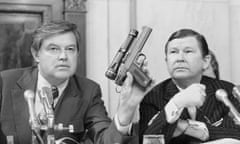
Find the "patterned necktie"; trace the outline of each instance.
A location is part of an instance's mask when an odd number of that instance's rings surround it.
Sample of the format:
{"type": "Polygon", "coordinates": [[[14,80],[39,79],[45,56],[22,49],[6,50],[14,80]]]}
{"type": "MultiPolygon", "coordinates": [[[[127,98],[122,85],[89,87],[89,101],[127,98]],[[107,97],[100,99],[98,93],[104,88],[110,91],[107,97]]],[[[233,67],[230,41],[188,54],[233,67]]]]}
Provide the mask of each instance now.
{"type": "Polygon", "coordinates": [[[54,101],[58,96],[59,95],[58,88],[56,86],[53,86],[51,87],[53,99],[54,101]]]}
{"type": "Polygon", "coordinates": [[[58,88],[55,86],[51,86],[52,93],[53,99],[52,107],[54,110],[54,100],[58,97],[59,93],[58,88]]]}

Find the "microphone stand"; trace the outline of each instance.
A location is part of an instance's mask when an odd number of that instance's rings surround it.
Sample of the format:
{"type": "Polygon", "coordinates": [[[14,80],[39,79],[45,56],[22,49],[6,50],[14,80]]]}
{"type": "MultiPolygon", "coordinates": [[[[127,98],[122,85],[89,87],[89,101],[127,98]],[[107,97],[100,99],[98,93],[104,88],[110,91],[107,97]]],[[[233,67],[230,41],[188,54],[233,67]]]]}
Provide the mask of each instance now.
{"type": "Polygon", "coordinates": [[[29,115],[30,115],[29,119],[29,123],[31,127],[32,132],[32,136],[31,143],[34,144],[55,144],[55,139],[54,132],[55,130],[59,131],[63,131],[67,130],[71,133],[75,132],[74,131],[73,125],[69,125],[68,127],[64,127],[62,123],[60,123],[56,125],[55,122],[54,115],[54,111],[52,107],[53,100],[51,100],[52,96],[51,91],[49,88],[45,87],[42,90],[42,94],[39,90],[38,92],[41,104],[43,105],[44,111],[45,113],[42,118],[37,117],[35,110],[34,101],[34,92],[30,90],[26,90],[24,93],[25,100],[26,100],[28,105],[29,111],[29,115]],[[47,140],[44,141],[44,139],[42,135],[41,134],[40,135],[41,131],[45,131],[47,140]],[[42,123],[41,120],[45,121],[47,123],[42,123]]]}
{"type": "Polygon", "coordinates": [[[227,92],[223,89],[220,89],[216,91],[216,98],[220,101],[224,103],[229,109],[229,113],[239,124],[240,122],[240,115],[236,108],[234,106],[228,98],[228,96],[227,92]]]}
{"type": "Polygon", "coordinates": [[[53,99],[52,101],[51,93],[50,89],[46,87],[43,87],[42,90],[42,96],[39,91],[39,96],[41,97],[41,101],[44,107],[44,110],[46,114],[47,123],[47,127],[45,128],[47,128],[46,133],[47,131],[47,144],[53,144],[55,143],[54,128],[55,123],[54,116],[54,111],[52,107],[53,99]]]}
{"type": "Polygon", "coordinates": [[[44,110],[46,115],[47,123],[45,129],[45,130],[47,133],[47,144],[55,144],[55,140],[54,131],[56,130],[58,131],[69,130],[70,133],[72,133],[74,132],[73,127],[73,125],[69,125],[69,127],[63,127],[63,124],[59,123],[58,125],[55,124],[54,111],[52,105],[53,107],[53,98],[51,90],[47,87],[43,87],[42,90],[42,96],[39,90],[39,95],[42,103],[44,107],[44,110]]]}
{"type": "Polygon", "coordinates": [[[44,144],[42,137],[40,135],[40,121],[36,115],[34,104],[34,92],[30,90],[26,90],[24,93],[24,96],[26,101],[28,105],[29,113],[29,122],[31,129],[32,133],[32,137],[31,142],[32,140],[32,144],[44,144]]]}

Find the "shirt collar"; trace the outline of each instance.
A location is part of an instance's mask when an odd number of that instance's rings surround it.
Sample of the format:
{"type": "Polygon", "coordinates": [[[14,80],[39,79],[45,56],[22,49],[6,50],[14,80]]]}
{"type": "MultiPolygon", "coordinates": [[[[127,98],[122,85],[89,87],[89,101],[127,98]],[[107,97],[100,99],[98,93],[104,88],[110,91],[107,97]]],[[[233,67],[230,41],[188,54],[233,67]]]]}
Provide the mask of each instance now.
{"type": "MultiPolygon", "coordinates": [[[[43,87],[47,87],[51,88],[51,84],[42,76],[40,72],[38,72],[38,78],[37,85],[37,89],[41,89],[43,87]]],[[[61,96],[61,95],[66,87],[67,87],[67,85],[69,81],[69,79],[66,80],[62,83],[61,84],[56,86],[58,88],[59,92],[59,96],[61,96]]]]}

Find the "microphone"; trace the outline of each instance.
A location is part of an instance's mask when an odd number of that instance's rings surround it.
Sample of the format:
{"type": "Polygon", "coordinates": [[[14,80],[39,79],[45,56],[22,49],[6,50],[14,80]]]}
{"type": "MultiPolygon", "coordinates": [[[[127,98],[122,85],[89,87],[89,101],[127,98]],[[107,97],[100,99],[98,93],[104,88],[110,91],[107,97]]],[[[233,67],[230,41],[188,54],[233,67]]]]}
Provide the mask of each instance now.
{"type": "Polygon", "coordinates": [[[239,101],[240,104],[240,85],[238,85],[234,87],[232,91],[233,96],[239,101]]]}
{"type": "Polygon", "coordinates": [[[46,112],[47,118],[47,143],[49,144],[53,144],[55,143],[54,128],[54,112],[52,106],[53,102],[53,98],[52,94],[51,89],[47,87],[43,87],[42,90],[42,95],[39,96],[41,97],[43,104],[44,108],[46,112]]]}
{"type": "Polygon", "coordinates": [[[233,117],[235,119],[239,122],[240,122],[240,116],[238,112],[234,106],[233,105],[228,98],[227,92],[223,89],[218,89],[220,90],[217,90],[215,94],[216,94],[216,98],[220,101],[224,103],[230,110],[230,113],[233,117]]]}
{"type": "Polygon", "coordinates": [[[37,137],[32,136],[32,143],[35,143],[36,140],[41,144],[44,144],[43,140],[40,135],[39,130],[40,132],[40,121],[37,117],[35,112],[34,103],[34,92],[31,90],[26,90],[24,93],[24,97],[28,105],[29,113],[29,121],[33,134],[37,137]]]}
{"type": "Polygon", "coordinates": [[[34,99],[35,95],[34,97],[34,92],[30,90],[26,90],[24,93],[24,97],[28,105],[29,115],[29,121],[32,129],[36,129],[39,128],[40,122],[37,117],[35,112],[34,103],[34,99]]]}
{"type": "Polygon", "coordinates": [[[53,105],[53,98],[51,89],[47,87],[43,87],[42,90],[42,95],[39,91],[39,93],[41,100],[43,103],[45,111],[47,114],[52,113],[52,114],[54,113],[52,105],[53,105]]]}

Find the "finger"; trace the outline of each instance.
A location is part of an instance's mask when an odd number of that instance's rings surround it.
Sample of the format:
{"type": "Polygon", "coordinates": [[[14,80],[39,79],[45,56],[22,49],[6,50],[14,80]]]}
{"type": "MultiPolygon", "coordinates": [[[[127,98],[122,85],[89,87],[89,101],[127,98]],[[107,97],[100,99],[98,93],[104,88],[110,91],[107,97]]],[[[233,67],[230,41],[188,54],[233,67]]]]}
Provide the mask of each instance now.
{"type": "Polygon", "coordinates": [[[144,54],[140,53],[137,58],[136,62],[139,64],[143,63],[145,61],[146,57],[144,54]]]}
{"type": "Polygon", "coordinates": [[[129,72],[127,72],[127,77],[124,83],[124,86],[127,87],[131,86],[133,82],[133,77],[131,73],[129,72]]]}
{"type": "Polygon", "coordinates": [[[146,67],[148,64],[148,60],[145,58],[143,62],[143,67],[146,67]]]}
{"type": "Polygon", "coordinates": [[[206,86],[202,84],[200,84],[201,91],[202,90],[206,91],[204,90],[206,90],[206,86]]]}
{"type": "Polygon", "coordinates": [[[142,54],[139,54],[136,60],[136,63],[138,67],[143,68],[141,67],[146,66],[146,61],[145,63],[146,59],[146,56],[145,55],[141,53],[142,54]]]}
{"type": "Polygon", "coordinates": [[[200,84],[199,87],[200,88],[199,91],[202,96],[206,96],[206,92],[205,89],[206,91],[206,86],[202,84],[200,84]]]}
{"type": "Polygon", "coordinates": [[[206,97],[207,96],[205,91],[200,90],[200,94],[204,97],[206,97]]]}
{"type": "Polygon", "coordinates": [[[144,67],[141,67],[142,71],[146,74],[149,75],[149,71],[146,66],[142,66],[144,67]]]}

